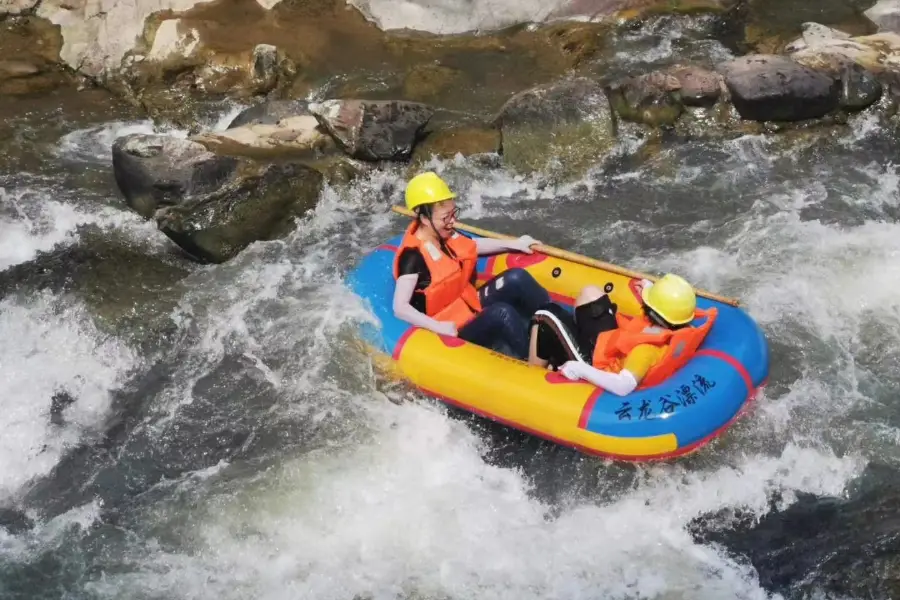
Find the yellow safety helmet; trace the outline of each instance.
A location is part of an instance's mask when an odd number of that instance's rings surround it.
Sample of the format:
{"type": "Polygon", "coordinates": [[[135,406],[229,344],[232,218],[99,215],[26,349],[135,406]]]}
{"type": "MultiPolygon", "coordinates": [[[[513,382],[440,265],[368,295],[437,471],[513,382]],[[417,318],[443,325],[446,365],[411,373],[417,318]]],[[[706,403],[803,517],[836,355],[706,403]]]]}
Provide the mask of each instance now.
{"type": "Polygon", "coordinates": [[[651,286],[642,290],[642,299],[645,304],[672,325],[680,325],[688,323],[693,320],[696,307],[696,296],[693,288],[686,280],[679,276],[671,273],[661,278],[651,286]]]}
{"type": "Polygon", "coordinates": [[[446,182],[433,172],[426,172],[415,176],[408,182],[405,192],[405,200],[406,206],[409,210],[413,210],[419,206],[435,203],[455,198],[456,196],[450,189],[446,182]]]}

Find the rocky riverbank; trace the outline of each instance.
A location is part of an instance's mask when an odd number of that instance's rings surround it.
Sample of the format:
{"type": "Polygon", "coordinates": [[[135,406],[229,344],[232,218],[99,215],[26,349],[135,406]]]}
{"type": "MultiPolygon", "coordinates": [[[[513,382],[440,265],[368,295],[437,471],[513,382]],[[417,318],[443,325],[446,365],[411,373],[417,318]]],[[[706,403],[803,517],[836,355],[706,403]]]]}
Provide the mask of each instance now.
{"type": "Polygon", "coordinates": [[[203,261],[224,262],[254,241],[272,239],[291,230],[293,219],[315,204],[322,181],[343,182],[386,161],[410,163],[410,170],[432,157],[483,154],[501,157],[499,165],[523,174],[538,173],[554,182],[580,177],[608,159],[624,128],[651,137],[733,136],[841,124],[853,113],[869,109],[888,119],[896,113],[900,50],[900,2],[887,0],[840,15],[844,30],[809,21],[795,25],[800,35],[779,23],[765,36],[759,23],[772,8],[759,1],[714,0],[571,2],[546,15],[544,23],[479,34],[433,35],[411,32],[385,32],[341,1],[170,0],[139,2],[133,11],[117,3],[77,4],[30,0],[6,3],[0,47],[15,50],[16,59],[0,62],[0,89],[9,94],[35,94],[57,85],[104,86],[160,121],[174,123],[193,131],[189,140],[143,135],[117,140],[113,150],[116,179],[129,206],[146,218],[156,220],[161,231],[191,255],[203,261]],[[661,69],[618,77],[607,74],[606,44],[610,36],[663,14],[708,16],[736,49],[752,53],[713,64],[673,64],[661,69]],[[255,104],[225,131],[203,131],[196,125],[197,101],[232,98],[255,104]]]}

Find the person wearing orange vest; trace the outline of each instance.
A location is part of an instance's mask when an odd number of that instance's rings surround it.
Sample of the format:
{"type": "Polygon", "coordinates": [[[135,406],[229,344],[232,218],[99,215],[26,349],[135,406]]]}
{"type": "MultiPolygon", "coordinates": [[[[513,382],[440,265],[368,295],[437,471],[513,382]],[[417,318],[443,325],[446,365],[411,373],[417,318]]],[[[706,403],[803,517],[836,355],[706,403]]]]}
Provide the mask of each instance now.
{"type": "Polygon", "coordinates": [[[696,352],[716,318],[716,309],[697,310],[695,291],[685,279],[673,274],[667,274],[654,284],[646,280],[642,281],[641,297],[643,314],[631,318],[621,315],[604,291],[594,286],[585,287],[576,303],[574,317],[559,306],[546,306],[535,312],[531,325],[529,363],[557,370],[570,380],[585,380],[619,396],[630,394],[639,386],[654,386],[664,381],[687,362],[696,352]],[[693,322],[698,318],[704,321],[694,327],[693,322]]]}
{"type": "Polygon", "coordinates": [[[477,259],[481,255],[512,251],[532,253],[531,245],[539,243],[528,235],[511,241],[483,238],[469,238],[457,232],[454,228],[459,211],[455,204],[455,195],[441,178],[431,171],[414,176],[408,183],[405,192],[405,205],[417,215],[409,225],[395,256],[393,267],[395,282],[393,309],[395,316],[414,326],[425,328],[442,335],[460,338],[478,345],[489,347],[522,360],[527,359],[529,321],[537,310],[551,301],[548,292],[524,269],[510,269],[494,278],[479,289],[475,288],[477,259]]]}

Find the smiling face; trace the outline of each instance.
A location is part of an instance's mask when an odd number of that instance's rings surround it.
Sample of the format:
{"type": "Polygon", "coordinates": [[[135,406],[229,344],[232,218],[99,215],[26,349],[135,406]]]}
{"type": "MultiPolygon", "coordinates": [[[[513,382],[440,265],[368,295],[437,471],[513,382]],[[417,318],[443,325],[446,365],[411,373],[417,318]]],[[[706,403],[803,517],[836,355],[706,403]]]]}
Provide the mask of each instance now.
{"type": "MultiPolygon", "coordinates": [[[[450,199],[434,204],[432,210],[431,220],[438,235],[443,239],[448,239],[454,232],[454,228],[459,212],[454,200],[450,199]]],[[[429,225],[427,217],[423,217],[423,221],[429,225]]]]}

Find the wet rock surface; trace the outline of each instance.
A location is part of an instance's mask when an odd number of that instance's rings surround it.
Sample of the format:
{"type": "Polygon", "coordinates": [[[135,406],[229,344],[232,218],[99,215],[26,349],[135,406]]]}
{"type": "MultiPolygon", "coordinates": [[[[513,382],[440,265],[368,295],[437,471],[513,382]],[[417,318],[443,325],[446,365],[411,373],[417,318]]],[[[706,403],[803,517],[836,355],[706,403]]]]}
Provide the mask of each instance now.
{"type": "Polygon", "coordinates": [[[863,67],[855,63],[851,63],[843,66],[838,75],[841,87],[840,104],[842,108],[854,111],[864,109],[879,101],[883,93],[882,85],[873,74],[863,67]]]}
{"type": "Polygon", "coordinates": [[[508,100],[492,121],[502,131],[502,151],[505,163],[518,170],[540,170],[546,168],[548,156],[559,156],[567,176],[575,175],[604,156],[615,141],[615,123],[609,101],[601,84],[589,78],[574,78],[544,85],[517,94],[508,100]]]}
{"type": "Polygon", "coordinates": [[[725,526],[716,526],[702,519],[694,523],[696,538],[721,544],[730,550],[738,561],[749,560],[766,589],[792,598],[811,597],[823,592],[840,597],[888,599],[900,597],[900,498],[900,474],[895,467],[873,463],[854,485],[848,498],[824,498],[804,494],[784,511],[773,511],[757,523],[745,522],[736,526],[728,519],[725,526]]]}
{"type": "MultiPolygon", "coordinates": [[[[58,64],[59,51],[62,45],[62,39],[54,26],[45,20],[32,16],[9,17],[0,23],[0,49],[2,53],[0,60],[0,95],[36,95],[73,82],[75,78],[58,64]]],[[[0,13],[4,8],[0,4],[0,13]]]]}
{"type": "Polygon", "coordinates": [[[797,121],[821,117],[836,109],[839,102],[839,87],[832,78],[784,57],[772,55],[754,55],[735,59],[719,66],[729,90],[734,105],[744,119],[760,121],[797,121]]]}
{"type": "Polygon", "coordinates": [[[896,32],[900,31],[900,1],[896,0],[878,0],[875,4],[866,10],[863,14],[877,27],[879,31],[889,31],[896,32]]]}
{"type": "Polygon", "coordinates": [[[718,73],[702,67],[691,65],[678,65],[667,70],[668,75],[675,78],[680,86],[678,91],[681,102],[686,106],[708,107],[716,103],[721,96],[724,85],[724,78],[718,73]]]}
{"type": "Polygon", "coordinates": [[[371,161],[407,159],[412,152],[415,144],[423,135],[424,129],[434,114],[434,110],[426,104],[400,101],[371,101],[347,99],[343,100],[328,100],[310,105],[309,110],[350,157],[371,161]]]}
{"type": "Polygon", "coordinates": [[[116,182],[129,207],[145,218],[151,218],[159,207],[179,204],[189,195],[206,193],[216,190],[237,168],[237,160],[211,153],[202,144],[188,140],[161,135],[133,134],[118,138],[112,145],[112,164],[116,182]]]}
{"type": "Polygon", "coordinates": [[[273,240],[288,234],[296,225],[294,221],[317,203],[323,180],[323,174],[310,167],[297,163],[261,164],[243,160],[230,180],[215,191],[186,197],[179,205],[163,207],[154,214],[160,230],[189,254],[204,262],[219,263],[227,261],[253,242],[273,240]]]}

